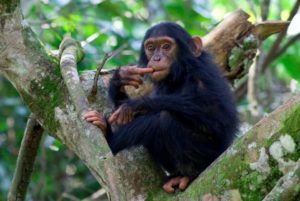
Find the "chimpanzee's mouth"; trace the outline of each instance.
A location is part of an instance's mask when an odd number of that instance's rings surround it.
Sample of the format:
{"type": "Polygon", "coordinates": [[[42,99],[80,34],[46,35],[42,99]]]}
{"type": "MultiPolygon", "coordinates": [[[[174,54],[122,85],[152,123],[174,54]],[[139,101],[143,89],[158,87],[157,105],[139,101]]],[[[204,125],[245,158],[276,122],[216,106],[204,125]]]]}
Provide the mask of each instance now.
{"type": "Polygon", "coordinates": [[[153,74],[155,72],[164,71],[165,69],[166,68],[162,68],[156,69],[158,68],[153,68],[153,74]]]}

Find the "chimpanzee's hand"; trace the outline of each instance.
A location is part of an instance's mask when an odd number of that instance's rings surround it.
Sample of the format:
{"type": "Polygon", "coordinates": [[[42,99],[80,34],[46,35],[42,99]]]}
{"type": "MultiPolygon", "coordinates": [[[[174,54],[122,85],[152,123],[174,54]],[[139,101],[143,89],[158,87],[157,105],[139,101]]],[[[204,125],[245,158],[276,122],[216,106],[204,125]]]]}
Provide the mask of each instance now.
{"type": "Polygon", "coordinates": [[[130,85],[136,88],[137,88],[143,83],[143,79],[142,78],[145,74],[149,74],[153,73],[154,70],[151,68],[142,68],[138,67],[135,65],[136,66],[123,67],[119,69],[119,77],[121,86],[130,85]]]}
{"type": "Polygon", "coordinates": [[[103,116],[98,112],[95,110],[87,112],[87,113],[83,115],[85,116],[83,116],[85,120],[93,124],[98,127],[104,132],[106,132],[107,125],[105,120],[103,116]]]}
{"type": "Polygon", "coordinates": [[[110,124],[114,122],[118,125],[123,125],[128,123],[132,121],[136,113],[136,112],[133,111],[132,106],[131,108],[127,103],[123,104],[109,117],[108,121],[110,124]]]}

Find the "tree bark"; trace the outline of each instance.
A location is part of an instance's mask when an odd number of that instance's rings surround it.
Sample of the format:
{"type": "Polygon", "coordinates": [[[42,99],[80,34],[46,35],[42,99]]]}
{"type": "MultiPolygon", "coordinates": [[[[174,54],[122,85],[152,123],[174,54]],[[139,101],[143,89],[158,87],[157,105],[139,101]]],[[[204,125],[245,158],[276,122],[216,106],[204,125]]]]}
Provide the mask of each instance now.
{"type": "MultiPolygon", "coordinates": [[[[299,149],[299,126],[294,118],[299,118],[299,96],[295,98],[276,112],[262,121],[248,134],[236,142],[234,146],[207,170],[196,179],[185,192],[169,195],[161,190],[162,178],[162,172],[159,167],[150,160],[146,151],[142,148],[138,148],[124,151],[113,157],[100,130],[82,121],[82,112],[88,108],[100,110],[105,116],[111,113],[112,107],[108,100],[106,84],[110,74],[104,75],[98,82],[98,92],[91,102],[85,97],[89,97],[93,82],[94,72],[87,72],[81,75],[79,84],[79,78],[75,69],[76,51],[67,56],[72,60],[66,63],[62,62],[60,70],[58,59],[48,55],[30,28],[25,25],[21,13],[19,1],[0,1],[0,72],[13,83],[22,98],[36,117],[41,126],[65,144],[70,149],[84,162],[101,185],[107,190],[110,200],[206,200],[211,198],[229,200],[239,198],[246,200],[256,200],[254,198],[263,198],[274,187],[276,182],[286,171],[281,172],[282,161],[270,157],[266,150],[283,135],[288,134],[299,149]]],[[[271,29],[259,29],[247,21],[247,16],[243,11],[238,11],[229,17],[204,39],[205,47],[214,54],[217,62],[227,77],[232,80],[240,77],[247,73],[247,68],[253,57],[257,47],[256,42],[267,35],[276,32],[287,26],[287,22],[273,25],[271,29]],[[213,41],[218,41],[215,45],[213,41]],[[238,56],[229,58],[233,55],[238,56]]],[[[287,156],[294,160],[299,160],[298,152],[294,151],[287,156]]],[[[290,166],[296,166],[290,161],[290,166]]],[[[65,56],[62,50],[62,58],[65,56]]]]}

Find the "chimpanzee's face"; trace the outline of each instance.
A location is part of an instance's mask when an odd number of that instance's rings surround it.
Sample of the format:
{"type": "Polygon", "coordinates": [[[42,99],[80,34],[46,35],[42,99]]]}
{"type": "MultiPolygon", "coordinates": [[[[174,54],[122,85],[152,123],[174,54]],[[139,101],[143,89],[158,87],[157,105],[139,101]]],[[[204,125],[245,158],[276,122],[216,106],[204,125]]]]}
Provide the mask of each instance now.
{"type": "Polygon", "coordinates": [[[164,79],[170,72],[171,65],[172,65],[176,58],[177,54],[177,47],[176,42],[173,38],[166,36],[162,36],[158,37],[151,37],[147,39],[144,43],[144,48],[148,61],[147,67],[154,68],[154,72],[150,75],[154,81],[159,81],[164,79]]]}

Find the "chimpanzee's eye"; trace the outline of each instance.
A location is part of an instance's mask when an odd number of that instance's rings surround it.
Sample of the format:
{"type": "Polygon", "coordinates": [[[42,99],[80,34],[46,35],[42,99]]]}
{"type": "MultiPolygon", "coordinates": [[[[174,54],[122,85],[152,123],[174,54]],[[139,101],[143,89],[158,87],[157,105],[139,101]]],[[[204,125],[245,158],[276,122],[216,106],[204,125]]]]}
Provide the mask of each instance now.
{"type": "Polygon", "coordinates": [[[148,51],[154,51],[155,48],[154,45],[150,44],[151,45],[147,45],[147,47],[146,47],[148,51]]]}
{"type": "Polygon", "coordinates": [[[164,43],[166,44],[163,44],[162,48],[165,50],[169,50],[171,47],[172,46],[168,43],[164,43]]]}

